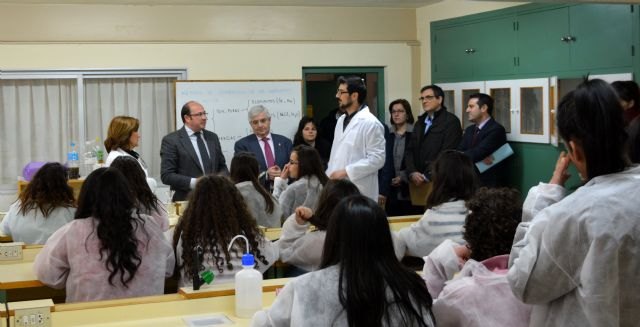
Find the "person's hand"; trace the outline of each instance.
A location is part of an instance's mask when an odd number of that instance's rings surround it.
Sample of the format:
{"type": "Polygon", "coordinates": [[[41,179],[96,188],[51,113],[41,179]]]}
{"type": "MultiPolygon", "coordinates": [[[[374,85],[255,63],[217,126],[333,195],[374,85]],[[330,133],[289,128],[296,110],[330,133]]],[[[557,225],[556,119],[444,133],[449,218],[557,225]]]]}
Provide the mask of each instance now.
{"type": "Polygon", "coordinates": [[[471,254],[471,250],[465,245],[456,245],[458,246],[454,246],[454,251],[458,259],[460,266],[463,266],[469,259],[471,254]]]}
{"type": "Polygon", "coordinates": [[[385,209],[385,206],[387,198],[386,196],[378,194],[378,205],[383,209],[385,209]]]}
{"type": "Polygon", "coordinates": [[[412,182],[413,182],[415,186],[419,186],[423,184],[425,181],[425,180],[422,174],[418,172],[415,172],[410,175],[410,178],[412,182]]]}
{"type": "Polygon", "coordinates": [[[288,179],[289,174],[289,170],[290,164],[288,163],[286,164],[285,164],[284,168],[281,172],[279,177],[281,177],[283,179],[288,179]]]}
{"type": "Polygon", "coordinates": [[[494,157],[491,155],[488,156],[481,161],[487,165],[491,165],[493,163],[494,157]]]}
{"type": "Polygon", "coordinates": [[[270,180],[274,180],[276,178],[274,177],[279,177],[281,173],[281,170],[279,166],[275,165],[273,166],[268,168],[267,171],[268,176],[270,180]]]}
{"type": "Polygon", "coordinates": [[[565,182],[569,179],[571,175],[567,172],[571,160],[567,155],[565,151],[562,151],[559,156],[552,176],[548,184],[556,184],[564,187],[565,182]]]}
{"type": "Polygon", "coordinates": [[[328,177],[331,179],[342,179],[349,178],[345,169],[341,169],[343,170],[337,170],[331,173],[332,174],[328,177]]]}
{"type": "Polygon", "coordinates": [[[391,183],[392,186],[397,187],[401,185],[401,177],[399,176],[395,176],[397,177],[392,178],[391,183]]]}
{"type": "Polygon", "coordinates": [[[307,207],[302,206],[295,208],[295,218],[297,223],[301,225],[304,225],[313,215],[313,213],[311,209],[307,207]]]}

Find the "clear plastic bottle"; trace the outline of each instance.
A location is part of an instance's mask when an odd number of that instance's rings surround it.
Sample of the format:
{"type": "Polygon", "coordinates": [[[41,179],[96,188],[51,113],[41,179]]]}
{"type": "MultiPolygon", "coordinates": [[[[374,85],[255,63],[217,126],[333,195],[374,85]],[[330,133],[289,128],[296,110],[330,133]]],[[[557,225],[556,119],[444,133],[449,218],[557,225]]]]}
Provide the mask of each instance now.
{"type": "Polygon", "coordinates": [[[78,153],[76,149],[76,145],[73,141],[70,144],[70,150],[67,155],[67,163],[69,171],[68,174],[69,179],[77,179],[80,177],[79,166],[79,157],[78,153]]]}
{"type": "Polygon", "coordinates": [[[253,254],[243,254],[242,261],[243,269],[235,274],[235,286],[236,316],[242,318],[251,318],[257,311],[262,310],[263,305],[262,300],[262,281],[263,277],[261,273],[254,268],[255,263],[253,254]]]}
{"type": "Polygon", "coordinates": [[[262,310],[263,303],[262,300],[262,274],[254,268],[255,264],[254,256],[250,252],[249,243],[246,237],[242,235],[236,235],[231,241],[229,245],[229,251],[231,248],[234,242],[237,238],[241,238],[245,239],[247,252],[242,256],[242,263],[243,269],[236,273],[235,278],[235,306],[236,316],[242,318],[251,318],[257,311],[262,310]]]}

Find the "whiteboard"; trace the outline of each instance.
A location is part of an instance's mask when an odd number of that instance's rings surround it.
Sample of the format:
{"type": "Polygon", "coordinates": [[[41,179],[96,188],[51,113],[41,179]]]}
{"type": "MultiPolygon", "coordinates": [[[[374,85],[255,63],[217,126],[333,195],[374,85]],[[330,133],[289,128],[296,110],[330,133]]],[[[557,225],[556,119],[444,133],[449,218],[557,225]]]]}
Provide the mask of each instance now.
{"type": "Polygon", "coordinates": [[[277,134],[284,135],[292,140],[303,112],[302,103],[302,80],[279,80],[277,81],[176,81],[175,87],[176,113],[176,130],[183,127],[180,111],[185,103],[192,100],[201,103],[208,114],[206,129],[215,132],[219,137],[223,154],[228,168],[234,153],[234,145],[237,140],[253,133],[248,120],[248,109],[255,105],[264,105],[271,114],[271,132],[277,134]]]}

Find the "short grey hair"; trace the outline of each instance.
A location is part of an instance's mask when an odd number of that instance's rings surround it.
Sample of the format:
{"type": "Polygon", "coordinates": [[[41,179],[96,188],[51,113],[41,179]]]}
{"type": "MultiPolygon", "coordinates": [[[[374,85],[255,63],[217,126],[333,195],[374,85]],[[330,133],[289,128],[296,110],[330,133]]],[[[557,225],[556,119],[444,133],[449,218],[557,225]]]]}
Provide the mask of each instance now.
{"type": "Polygon", "coordinates": [[[267,118],[271,118],[271,116],[268,110],[265,106],[261,105],[255,105],[257,106],[252,106],[248,111],[248,116],[249,122],[256,116],[259,114],[264,112],[266,114],[267,118]]]}

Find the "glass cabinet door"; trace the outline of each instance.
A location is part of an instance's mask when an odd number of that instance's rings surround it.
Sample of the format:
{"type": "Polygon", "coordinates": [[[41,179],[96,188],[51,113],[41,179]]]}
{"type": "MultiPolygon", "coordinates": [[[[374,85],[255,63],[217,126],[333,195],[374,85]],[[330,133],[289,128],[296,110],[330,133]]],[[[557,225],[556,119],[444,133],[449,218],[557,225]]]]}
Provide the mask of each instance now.
{"type": "Polygon", "coordinates": [[[549,80],[545,78],[539,79],[486,81],[486,90],[494,99],[494,111],[493,116],[495,120],[505,127],[508,141],[514,141],[540,143],[549,143],[549,80]]]}
{"type": "Polygon", "coordinates": [[[449,112],[454,113],[460,120],[463,129],[470,124],[466,111],[469,95],[476,93],[485,93],[485,82],[461,82],[459,83],[448,83],[438,84],[443,90],[445,94],[444,102],[449,112]]]}

